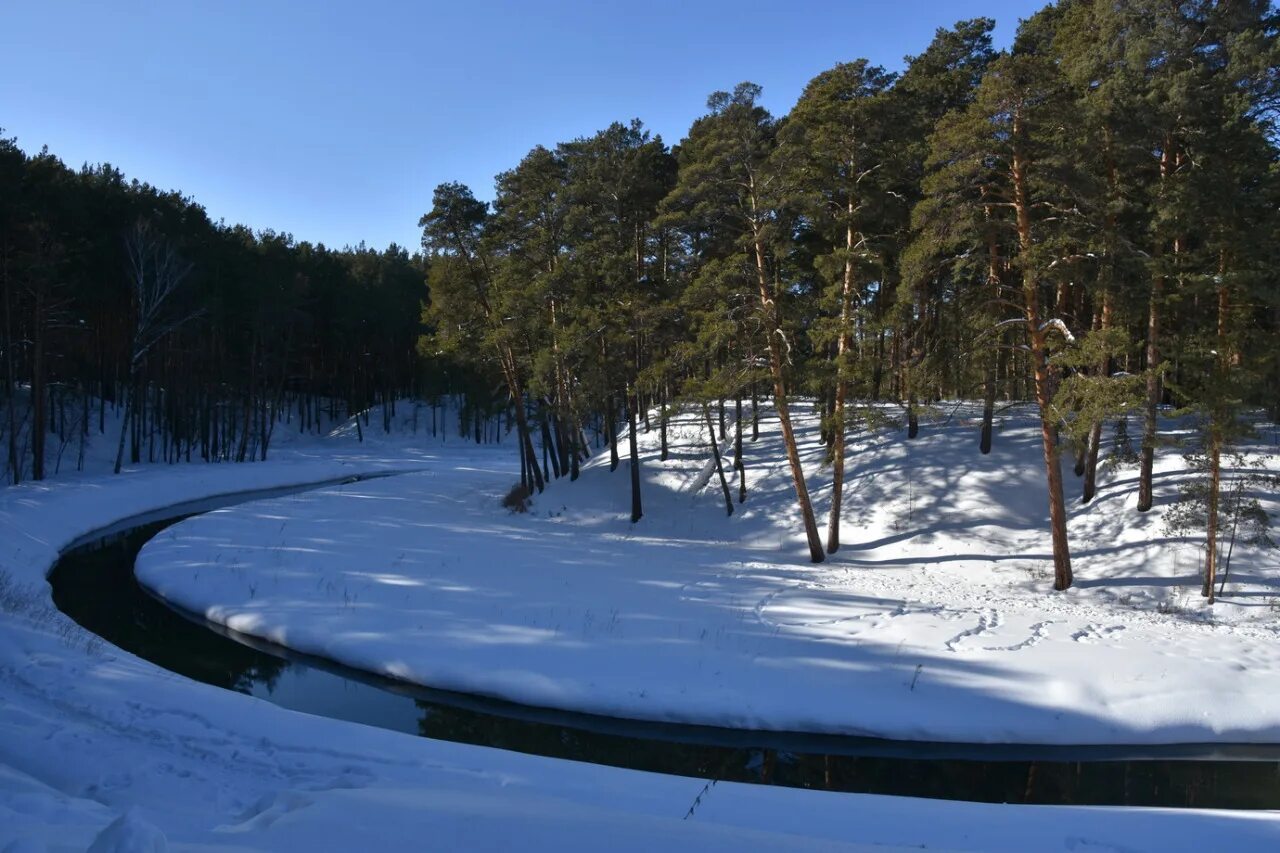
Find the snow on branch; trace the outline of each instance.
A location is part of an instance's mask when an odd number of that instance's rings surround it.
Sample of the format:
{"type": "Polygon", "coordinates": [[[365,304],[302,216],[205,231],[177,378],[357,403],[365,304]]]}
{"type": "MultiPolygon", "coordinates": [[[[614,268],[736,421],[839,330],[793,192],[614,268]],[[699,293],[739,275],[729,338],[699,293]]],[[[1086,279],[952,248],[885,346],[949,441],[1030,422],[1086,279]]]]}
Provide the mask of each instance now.
{"type": "Polygon", "coordinates": [[[781,328],[774,329],[775,334],[782,338],[782,340],[786,347],[785,359],[787,364],[791,364],[791,345],[787,337],[781,328]]]}
{"type": "Polygon", "coordinates": [[[1092,252],[1084,252],[1075,254],[1067,255],[1056,259],[1049,264],[1050,270],[1056,267],[1061,263],[1072,263],[1083,260],[1092,260],[1097,258],[1096,254],[1092,252]]]}
{"type": "Polygon", "coordinates": [[[1076,338],[1071,332],[1065,322],[1059,318],[1053,318],[1045,321],[1041,326],[1040,332],[1044,332],[1051,328],[1056,329],[1060,332],[1068,344],[1076,344],[1076,338]]]}

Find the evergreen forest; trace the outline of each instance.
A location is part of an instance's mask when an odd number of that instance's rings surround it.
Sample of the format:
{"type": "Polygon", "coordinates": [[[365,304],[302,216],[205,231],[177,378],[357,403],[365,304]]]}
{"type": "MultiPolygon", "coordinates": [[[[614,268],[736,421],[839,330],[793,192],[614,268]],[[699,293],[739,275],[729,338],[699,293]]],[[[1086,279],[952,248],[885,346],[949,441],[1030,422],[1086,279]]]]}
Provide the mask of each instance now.
{"type": "Polygon", "coordinates": [[[127,177],[108,163],[71,168],[47,150],[31,155],[0,133],[0,402],[5,478],[11,484],[74,468],[90,435],[114,443],[117,463],[264,460],[279,430],[313,431],[355,414],[359,430],[387,429],[397,400],[453,401],[451,430],[473,441],[510,431],[527,495],[560,478],[574,480],[587,457],[607,453],[638,524],[645,514],[635,435],[658,430],[665,456],[670,415],[697,411],[713,450],[726,513],[747,500],[752,445],[762,416],[779,420],[798,513],[814,563],[840,548],[847,436],[900,420],[903,442],[917,438],[956,400],[982,401],[972,453],[986,455],[1000,439],[992,423],[1009,406],[1027,406],[1039,416],[1055,590],[1073,584],[1066,506],[1093,499],[1105,439],[1133,447],[1136,482],[1129,511],[1149,511],[1156,454],[1178,452],[1161,443],[1159,417],[1173,411],[1198,424],[1204,489],[1195,523],[1208,541],[1205,594],[1213,596],[1224,462],[1260,416],[1280,419],[1280,16],[1268,0],[1062,0],[1022,22],[1009,50],[993,49],[993,20],[977,18],[941,30],[896,72],[854,58],[814,76],[787,115],[771,115],[750,81],[715,93],[678,143],[650,133],[640,120],[619,121],[590,136],[538,146],[479,191],[455,182],[424,189],[421,247],[331,247],[214,220],[195,199],[127,177]],[[832,499],[811,501],[790,417],[800,407],[821,412],[832,499]],[[734,495],[724,469],[738,471],[734,495]]]}

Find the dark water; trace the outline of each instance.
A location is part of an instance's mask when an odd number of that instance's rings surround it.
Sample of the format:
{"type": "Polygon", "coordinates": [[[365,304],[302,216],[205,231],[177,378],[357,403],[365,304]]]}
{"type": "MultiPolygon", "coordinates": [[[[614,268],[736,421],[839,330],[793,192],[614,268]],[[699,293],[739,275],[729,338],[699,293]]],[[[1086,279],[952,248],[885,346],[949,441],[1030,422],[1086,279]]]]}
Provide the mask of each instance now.
{"type": "Polygon", "coordinates": [[[164,668],[199,681],[259,697],[286,708],[438,739],[616,766],[711,779],[844,791],[991,802],[1267,809],[1280,808],[1280,749],[1266,746],[1084,747],[1001,746],[902,742],[862,738],[745,731],[628,721],[533,708],[417,687],[362,673],[245,637],[179,613],[146,594],[133,578],[132,563],[144,543],[177,518],[133,528],[67,552],[50,575],[55,605],[81,625],[110,642],[164,668]]]}

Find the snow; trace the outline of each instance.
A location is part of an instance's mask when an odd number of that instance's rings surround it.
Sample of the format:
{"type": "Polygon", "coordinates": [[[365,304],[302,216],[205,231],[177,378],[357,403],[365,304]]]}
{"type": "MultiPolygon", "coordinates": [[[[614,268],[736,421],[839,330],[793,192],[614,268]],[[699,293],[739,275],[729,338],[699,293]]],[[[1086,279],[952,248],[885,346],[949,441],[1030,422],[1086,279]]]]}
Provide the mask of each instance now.
{"type": "Polygon", "coordinates": [[[130,809],[98,834],[86,853],[165,853],[168,849],[167,839],[160,830],[139,817],[136,810],[130,809]]]}
{"type": "MultiPolygon", "coordinates": [[[[1274,554],[1238,549],[1231,593],[1211,611],[1199,604],[1195,546],[1165,536],[1157,514],[1132,511],[1134,473],[1123,469],[1103,478],[1093,504],[1071,511],[1077,586],[1066,594],[1051,594],[1038,426],[1031,417],[1012,416],[988,457],[977,453],[974,429],[955,419],[907,443],[896,430],[866,436],[852,447],[843,548],[819,567],[807,563],[774,423],[747,452],[749,500],[727,521],[717,485],[705,483],[706,440],[694,418],[677,425],[676,458],[658,463],[656,430],[644,436],[645,518],[630,526],[625,466],[609,473],[605,454],[587,466],[579,483],[556,483],[525,516],[494,511],[512,478],[507,460],[442,468],[209,513],[167,529],[144,548],[136,566],[143,585],[178,605],[238,631],[400,679],[534,705],[632,718],[775,730],[870,735],[913,740],[1062,744],[1280,742],[1280,616],[1266,604],[1279,575],[1274,554]],[[704,486],[690,499],[687,484],[704,486]]],[[[800,422],[807,470],[820,508],[828,491],[814,417],[800,422]]],[[[1165,453],[1159,479],[1161,504],[1171,499],[1181,458],[1165,453]]]]}
{"type": "MultiPolygon", "coordinates": [[[[332,650],[353,653],[404,640],[410,603],[430,600],[434,640],[453,632],[455,645],[504,656],[506,674],[494,682],[543,691],[561,650],[600,647],[629,667],[647,643],[651,661],[635,677],[652,687],[681,673],[680,655],[721,645],[723,661],[742,660],[745,637],[729,626],[758,620],[755,608],[724,597],[724,592],[780,590],[762,610],[778,627],[780,653],[794,643],[824,655],[827,667],[850,642],[837,626],[844,615],[816,609],[850,603],[832,579],[872,574],[857,562],[834,563],[815,576],[791,531],[781,472],[748,467],[754,486],[746,510],[726,522],[711,493],[690,496],[677,490],[703,461],[690,438],[672,464],[649,466],[645,530],[618,521],[626,505],[621,477],[591,468],[576,485],[559,484],[535,502],[536,517],[495,514],[496,496],[515,478],[513,453],[401,435],[358,444],[346,434],[281,444],[271,462],[248,465],[143,466],[116,478],[94,472],[0,492],[0,850],[349,850],[353,849],[702,850],[1133,850],[1274,849],[1280,840],[1276,814],[1185,810],[1004,806],[782,789],[657,775],[423,739],[299,713],[172,675],[93,639],[52,609],[43,575],[68,544],[138,514],[249,489],[271,489],[385,471],[428,470],[223,510],[185,523],[147,554],[151,571],[167,548],[193,562],[239,563],[240,599],[215,605],[294,640],[309,630],[295,623],[301,571],[314,592],[315,571],[361,585],[341,608],[337,592],[313,599],[315,617],[344,627],[332,650]],[[646,623],[706,617],[720,599],[722,637],[653,646],[646,623]],[[611,598],[617,611],[581,612],[578,592],[545,584],[536,603],[522,603],[519,573],[586,582],[589,595],[611,598]],[[662,585],[713,560],[720,569],[682,590],[662,585]],[[546,664],[518,679],[514,670],[537,656],[546,664]],[[378,616],[371,605],[397,596],[401,605],[378,616]],[[558,632],[538,609],[554,600],[558,632]],[[640,556],[615,563],[628,538],[640,556]],[[249,597],[251,577],[276,576],[249,597]],[[232,529],[254,537],[230,542],[232,529]]],[[[848,554],[874,560],[878,509],[851,504],[848,554]]],[[[191,594],[209,595],[209,574],[191,565],[161,572],[191,594]]],[[[561,685],[573,702],[618,694],[617,684],[561,685]]],[[[967,636],[989,646],[1013,621],[1002,611],[1004,622],[967,636]]],[[[786,687],[784,666],[773,666],[758,695],[786,687]]],[[[1098,587],[1079,597],[1101,608],[1109,591],[1098,587]]],[[[1262,631],[1266,624],[1240,617],[1229,627],[1262,631]]],[[[708,693],[729,688],[706,678],[708,693]]],[[[408,657],[382,665],[419,666],[408,657]]]]}

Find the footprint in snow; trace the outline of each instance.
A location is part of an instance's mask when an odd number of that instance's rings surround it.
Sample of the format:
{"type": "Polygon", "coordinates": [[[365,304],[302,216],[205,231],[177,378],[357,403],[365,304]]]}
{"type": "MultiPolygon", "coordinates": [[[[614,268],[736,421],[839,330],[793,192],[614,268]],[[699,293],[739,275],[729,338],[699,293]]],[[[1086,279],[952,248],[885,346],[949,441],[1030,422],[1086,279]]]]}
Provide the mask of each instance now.
{"type": "Polygon", "coordinates": [[[977,625],[960,632],[945,643],[946,648],[950,651],[957,652],[962,650],[959,644],[968,638],[978,636],[987,632],[992,629],[1000,626],[1004,622],[1001,614],[993,608],[986,608],[980,612],[977,625]]]}
{"type": "Polygon", "coordinates": [[[1013,643],[1005,644],[974,646],[964,643],[968,639],[992,632],[1004,625],[1004,617],[999,611],[992,608],[985,608],[979,615],[978,623],[975,627],[964,630],[945,643],[947,650],[954,652],[1002,652],[1019,651],[1036,645],[1047,636],[1047,628],[1055,622],[1049,620],[1035,623],[1030,626],[1028,635],[1013,643]]]}
{"type": "Polygon", "coordinates": [[[1072,639],[1077,642],[1082,643],[1093,643],[1125,630],[1124,626],[1117,625],[1113,626],[1103,627],[1094,623],[1090,623],[1083,629],[1077,631],[1072,634],[1072,639]]]}

